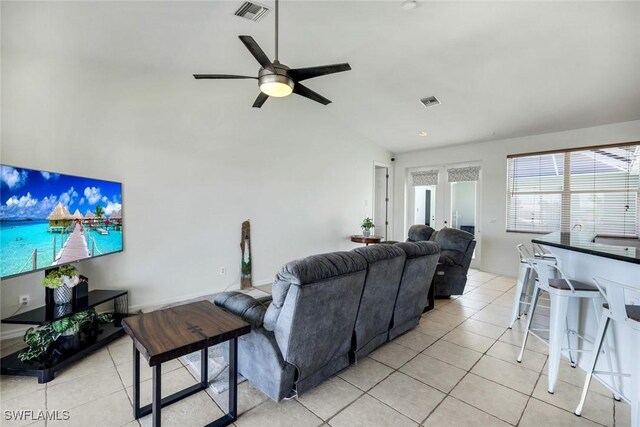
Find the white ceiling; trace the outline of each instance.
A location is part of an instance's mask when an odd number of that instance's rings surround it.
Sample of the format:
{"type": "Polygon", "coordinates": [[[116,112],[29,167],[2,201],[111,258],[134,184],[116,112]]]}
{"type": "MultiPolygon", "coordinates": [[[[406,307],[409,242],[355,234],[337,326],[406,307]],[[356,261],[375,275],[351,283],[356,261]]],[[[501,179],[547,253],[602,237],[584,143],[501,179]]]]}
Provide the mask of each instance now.
{"type": "MultiPolygon", "coordinates": [[[[400,1],[282,1],[280,23],[280,61],[293,68],[349,61],[352,71],[307,81],[306,85],[334,102],[326,107],[298,97],[268,100],[261,110],[270,109],[293,121],[296,115],[324,115],[395,153],[441,146],[545,133],[640,119],[640,2],[419,2],[418,9],[403,11],[400,1]],[[417,99],[435,94],[443,104],[425,109],[417,99]],[[418,136],[419,131],[428,131],[426,139],[418,136]]],[[[243,0],[206,2],[140,2],[2,3],[2,51],[32,55],[55,55],[120,66],[127,70],[126,79],[139,79],[141,85],[184,84],[200,86],[203,96],[213,97],[212,115],[224,112],[240,123],[261,112],[250,109],[258,90],[254,81],[193,81],[192,73],[226,73],[256,75],[259,67],[236,35],[251,34],[271,58],[274,54],[273,12],[257,24],[232,15],[243,0]],[[12,29],[19,29],[20,37],[12,37],[12,29]]]]}

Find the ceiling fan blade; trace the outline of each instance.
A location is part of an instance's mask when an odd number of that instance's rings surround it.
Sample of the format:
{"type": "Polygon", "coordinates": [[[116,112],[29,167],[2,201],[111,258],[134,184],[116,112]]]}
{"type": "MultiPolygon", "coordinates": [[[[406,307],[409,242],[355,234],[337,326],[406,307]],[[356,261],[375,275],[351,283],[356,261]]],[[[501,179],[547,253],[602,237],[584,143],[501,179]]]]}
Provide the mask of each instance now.
{"type": "Polygon", "coordinates": [[[324,105],[331,103],[331,101],[299,83],[296,83],[293,88],[293,92],[299,95],[315,101],[320,103],[324,105]]]}
{"type": "Polygon", "coordinates": [[[241,38],[240,39],[251,53],[264,69],[266,69],[276,74],[276,72],[271,62],[267,56],[264,52],[251,36],[242,35],[238,37],[241,38]]]}
{"type": "Polygon", "coordinates": [[[293,81],[301,81],[329,74],[347,71],[351,70],[350,64],[346,63],[342,63],[340,64],[336,64],[294,69],[288,71],[289,76],[295,80],[293,81]]]}
{"type": "Polygon", "coordinates": [[[245,76],[238,75],[216,74],[195,74],[193,75],[195,79],[257,79],[257,77],[245,76]]]}
{"type": "Polygon", "coordinates": [[[262,92],[260,92],[260,93],[256,99],[252,107],[255,108],[260,108],[269,97],[269,96],[262,92]]]}

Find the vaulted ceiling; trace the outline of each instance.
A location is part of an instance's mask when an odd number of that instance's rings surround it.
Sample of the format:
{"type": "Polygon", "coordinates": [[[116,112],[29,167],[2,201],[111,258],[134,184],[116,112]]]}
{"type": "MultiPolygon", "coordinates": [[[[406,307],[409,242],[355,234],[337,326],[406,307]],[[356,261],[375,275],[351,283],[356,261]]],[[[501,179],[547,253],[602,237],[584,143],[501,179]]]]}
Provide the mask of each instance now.
{"type": "Polygon", "coordinates": [[[354,70],[305,82],[307,86],[334,101],[326,107],[298,97],[268,100],[261,110],[250,109],[258,91],[255,81],[194,81],[192,73],[224,73],[256,75],[259,67],[236,36],[240,34],[252,35],[270,57],[274,57],[273,12],[256,23],[232,15],[243,1],[115,2],[41,2],[34,14],[34,2],[3,8],[2,50],[21,54],[84,58],[89,61],[123,67],[123,77],[162,91],[163,84],[197,85],[202,96],[211,97],[211,115],[224,114],[241,124],[257,114],[276,114],[294,121],[297,115],[323,115],[395,153],[433,147],[545,133],[640,119],[640,2],[452,2],[420,1],[416,10],[402,10],[401,1],[282,1],[280,9],[280,61],[292,67],[349,62],[354,70]],[[20,25],[33,27],[32,38],[11,38],[11,28],[20,25]],[[425,109],[417,99],[431,95],[437,96],[443,104],[425,109]],[[418,135],[422,131],[429,133],[425,138],[418,135]]]}

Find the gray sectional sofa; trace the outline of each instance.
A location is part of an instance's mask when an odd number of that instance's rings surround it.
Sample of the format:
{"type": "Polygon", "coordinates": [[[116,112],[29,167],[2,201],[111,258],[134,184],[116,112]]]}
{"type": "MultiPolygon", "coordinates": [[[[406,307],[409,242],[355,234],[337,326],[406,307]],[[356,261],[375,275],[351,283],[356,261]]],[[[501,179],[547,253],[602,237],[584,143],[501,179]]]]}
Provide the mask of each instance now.
{"type": "Polygon", "coordinates": [[[251,333],[240,338],[238,346],[238,370],[253,385],[275,400],[302,394],[386,342],[416,326],[422,313],[440,253],[439,247],[434,242],[418,242],[368,246],[349,252],[337,252],[312,256],[287,263],[277,275],[272,287],[272,301],[267,303],[238,292],[223,292],[215,298],[215,304],[239,316],[252,325],[251,333]]]}

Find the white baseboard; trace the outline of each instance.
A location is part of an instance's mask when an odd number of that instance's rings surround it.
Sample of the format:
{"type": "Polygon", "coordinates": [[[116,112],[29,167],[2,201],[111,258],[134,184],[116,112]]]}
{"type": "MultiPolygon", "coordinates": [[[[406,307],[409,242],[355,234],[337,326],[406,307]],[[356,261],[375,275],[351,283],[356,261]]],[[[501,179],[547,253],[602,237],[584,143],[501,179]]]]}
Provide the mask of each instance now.
{"type": "MultiPolygon", "coordinates": [[[[194,299],[210,296],[213,293],[196,293],[184,296],[179,299],[167,299],[156,301],[150,303],[138,304],[133,306],[129,306],[129,313],[145,312],[153,310],[169,304],[173,304],[181,302],[185,302],[194,299]]],[[[29,326],[12,325],[11,330],[5,331],[4,330],[0,332],[0,340],[4,340],[19,337],[23,337],[29,326]]],[[[254,283],[254,286],[261,286],[271,284],[273,281],[266,280],[254,283]]],[[[231,291],[236,290],[240,290],[238,289],[232,289],[231,291]]]]}
{"type": "Polygon", "coordinates": [[[0,332],[0,340],[4,340],[13,338],[22,337],[23,337],[28,328],[32,326],[31,325],[29,326],[18,326],[14,329],[12,329],[8,331],[4,331],[0,332]]]}

